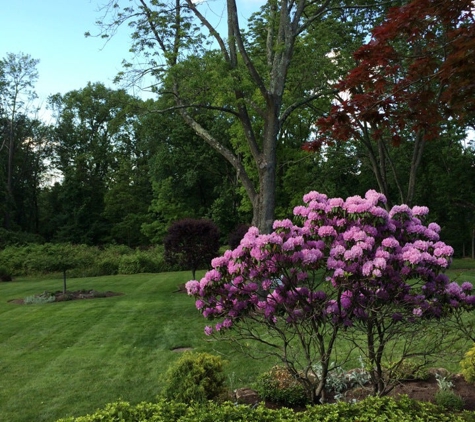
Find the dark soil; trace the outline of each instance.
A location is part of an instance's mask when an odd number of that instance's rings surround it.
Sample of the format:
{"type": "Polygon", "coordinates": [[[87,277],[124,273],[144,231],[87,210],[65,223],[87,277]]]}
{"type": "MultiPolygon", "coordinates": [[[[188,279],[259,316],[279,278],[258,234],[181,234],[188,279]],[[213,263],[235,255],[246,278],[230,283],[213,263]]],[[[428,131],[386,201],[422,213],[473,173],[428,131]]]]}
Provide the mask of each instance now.
{"type": "MultiPolygon", "coordinates": [[[[435,395],[439,390],[439,386],[435,375],[437,372],[443,376],[448,372],[443,369],[431,370],[431,374],[427,380],[407,380],[399,382],[389,394],[389,396],[396,397],[400,395],[406,395],[414,400],[432,402],[433,404],[435,395]]],[[[452,391],[463,399],[465,403],[465,410],[475,411],[475,385],[467,383],[461,374],[451,375],[446,377],[453,383],[452,391]]],[[[347,400],[353,398],[360,399],[365,397],[371,392],[368,390],[360,389],[349,390],[346,395],[347,400]]]]}
{"type": "MultiPolygon", "coordinates": [[[[112,292],[112,291],[101,292],[94,290],[78,290],[76,291],[67,291],[65,292],[61,291],[57,291],[53,293],[44,292],[44,293],[37,295],[38,297],[43,296],[50,295],[54,295],[55,299],[54,302],[77,300],[90,299],[111,297],[116,296],[123,295],[123,293],[112,292]]],[[[24,299],[13,299],[8,302],[18,304],[24,304],[24,299]]]]}

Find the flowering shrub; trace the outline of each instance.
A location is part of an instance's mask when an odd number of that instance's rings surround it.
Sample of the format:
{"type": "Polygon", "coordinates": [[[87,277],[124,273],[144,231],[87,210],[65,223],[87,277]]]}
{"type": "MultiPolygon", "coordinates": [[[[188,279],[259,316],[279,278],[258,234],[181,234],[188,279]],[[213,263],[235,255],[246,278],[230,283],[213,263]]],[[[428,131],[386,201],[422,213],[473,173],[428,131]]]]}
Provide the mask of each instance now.
{"type": "MultiPolygon", "coordinates": [[[[385,327],[412,323],[417,321],[444,317],[453,307],[472,307],[475,303],[471,283],[451,283],[443,273],[450,261],[454,250],[439,239],[440,228],[436,223],[424,224],[424,219],[430,210],[426,207],[399,205],[388,211],[384,208],[385,196],[370,189],[364,197],[330,198],[317,192],[309,192],[303,199],[305,204],[294,209],[295,223],[288,219],[274,222],[272,234],[260,234],[255,226],[250,228],[238,247],[213,260],[212,267],[200,281],[192,280],[186,284],[188,293],[196,298],[196,306],[206,319],[218,321],[205,327],[206,334],[247,327],[246,335],[264,342],[262,336],[246,324],[249,320],[266,325],[268,331],[274,330],[285,344],[283,329],[298,337],[303,348],[307,348],[307,363],[302,372],[307,373],[316,353],[324,368],[328,366],[330,354],[339,330],[352,328],[355,324],[364,329],[369,337],[385,327]],[[331,333],[330,340],[314,340],[329,329],[331,333]]],[[[374,341],[368,353],[371,364],[377,366],[379,371],[374,377],[382,377],[381,356],[373,350],[380,345],[374,341]]],[[[288,343],[281,349],[283,361],[288,362],[288,343]]],[[[317,376],[314,372],[306,381],[317,376]]]]}

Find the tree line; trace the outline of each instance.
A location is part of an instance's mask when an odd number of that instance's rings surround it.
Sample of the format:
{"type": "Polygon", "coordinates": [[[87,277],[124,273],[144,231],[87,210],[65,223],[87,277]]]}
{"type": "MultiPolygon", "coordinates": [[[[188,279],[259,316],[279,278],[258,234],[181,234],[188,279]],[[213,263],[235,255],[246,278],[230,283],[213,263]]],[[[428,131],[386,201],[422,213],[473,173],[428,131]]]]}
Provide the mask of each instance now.
{"type": "Polygon", "coordinates": [[[50,96],[47,104],[54,118],[49,125],[37,118],[33,105],[38,60],[24,53],[10,53],[0,61],[0,205],[3,238],[80,243],[95,245],[115,243],[136,247],[161,242],[171,223],[183,218],[209,218],[219,226],[223,244],[239,224],[253,224],[268,233],[275,218],[287,218],[306,192],[314,189],[335,197],[346,197],[375,189],[387,196],[389,204],[427,205],[442,228],[441,237],[454,247],[457,255],[470,255],[475,223],[475,162],[473,145],[467,141],[467,131],[474,127],[473,89],[468,82],[473,66],[473,14],[470,1],[432,2],[421,0],[387,2],[348,0],[267,2],[242,25],[239,5],[233,0],[226,1],[227,25],[223,35],[206,18],[200,5],[188,0],[159,3],[143,1],[110,8],[96,35],[108,37],[127,23],[132,26],[132,50],[147,59],[145,69],[127,63],[117,81],[138,81],[145,73],[154,78],[154,100],[143,100],[132,96],[124,89],[111,89],[100,83],[90,83],[82,89],[50,96]],[[61,176],[55,181],[47,180],[53,170],[61,176]]]}

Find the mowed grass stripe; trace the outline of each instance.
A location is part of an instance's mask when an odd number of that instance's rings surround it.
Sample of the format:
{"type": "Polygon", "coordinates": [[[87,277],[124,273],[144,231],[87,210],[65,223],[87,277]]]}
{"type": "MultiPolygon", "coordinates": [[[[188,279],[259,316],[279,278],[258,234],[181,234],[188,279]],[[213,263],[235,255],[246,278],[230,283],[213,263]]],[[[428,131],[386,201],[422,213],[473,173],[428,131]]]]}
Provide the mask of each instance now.
{"type": "MultiPolygon", "coordinates": [[[[123,296],[109,298],[26,306],[0,304],[0,316],[4,322],[9,316],[14,315],[16,328],[1,330],[0,362],[3,380],[15,378],[21,383],[9,386],[3,385],[0,394],[0,420],[48,420],[53,413],[56,418],[70,414],[85,414],[84,406],[77,407],[74,403],[97,404],[86,409],[91,412],[97,407],[120,397],[133,401],[152,400],[158,392],[159,373],[176,355],[169,350],[175,342],[173,333],[178,332],[179,325],[185,325],[175,318],[189,313],[198,323],[200,318],[193,306],[193,301],[181,293],[176,293],[177,283],[185,274],[180,273],[162,276],[151,275],[114,278],[114,286],[110,290],[124,292],[123,296]],[[170,328],[164,320],[173,316],[175,328],[170,328]],[[36,404],[30,408],[24,405],[28,397],[36,404]]],[[[94,279],[95,289],[100,290],[101,279],[94,279]]],[[[91,281],[85,279],[81,287],[87,288],[91,281]]]]}

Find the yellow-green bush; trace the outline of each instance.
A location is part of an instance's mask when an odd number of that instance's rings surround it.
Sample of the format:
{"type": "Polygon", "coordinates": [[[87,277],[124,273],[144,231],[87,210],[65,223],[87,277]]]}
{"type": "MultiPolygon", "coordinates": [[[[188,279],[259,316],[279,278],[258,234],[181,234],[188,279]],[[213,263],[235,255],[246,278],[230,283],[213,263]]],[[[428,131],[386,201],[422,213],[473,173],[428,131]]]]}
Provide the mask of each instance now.
{"type": "Polygon", "coordinates": [[[161,394],[167,399],[185,403],[196,402],[204,402],[217,399],[223,396],[226,392],[225,383],[225,378],[223,368],[225,362],[219,356],[215,356],[207,353],[200,353],[186,352],[180,359],[170,366],[165,375],[165,387],[161,394]]]}
{"type": "Polygon", "coordinates": [[[467,382],[471,383],[475,383],[475,343],[472,348],[467,352],[464,357],[460,363],[461,368],[461,372],[467,382]]]}

